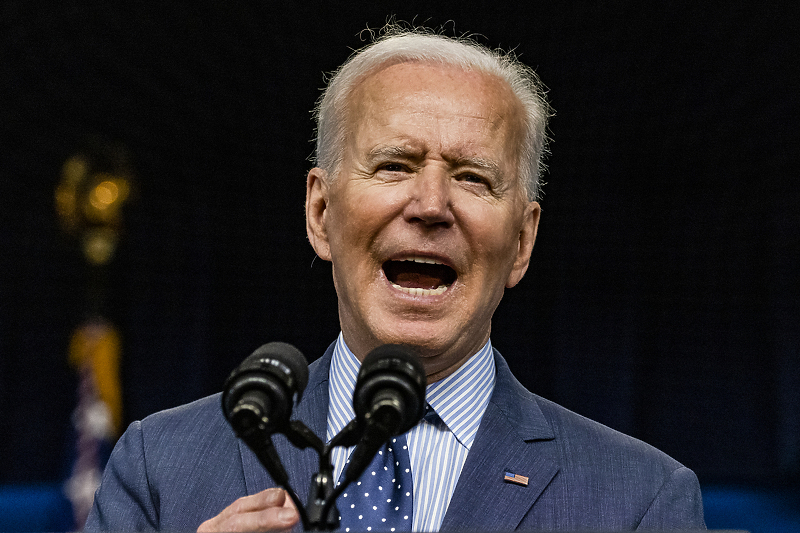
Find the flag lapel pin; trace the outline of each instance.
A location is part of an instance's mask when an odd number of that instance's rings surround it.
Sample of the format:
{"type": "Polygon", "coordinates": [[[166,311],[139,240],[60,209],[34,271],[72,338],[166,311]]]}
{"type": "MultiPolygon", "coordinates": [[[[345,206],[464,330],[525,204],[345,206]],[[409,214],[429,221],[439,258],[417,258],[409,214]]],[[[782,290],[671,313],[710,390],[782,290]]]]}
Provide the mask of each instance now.
{"type": "Polygon", "coordinates": [[[521,475],[510,472],[505,472],[504,481],[517,484],[523,486],[527,486],[528,484],[529,478],[521,475]]]}

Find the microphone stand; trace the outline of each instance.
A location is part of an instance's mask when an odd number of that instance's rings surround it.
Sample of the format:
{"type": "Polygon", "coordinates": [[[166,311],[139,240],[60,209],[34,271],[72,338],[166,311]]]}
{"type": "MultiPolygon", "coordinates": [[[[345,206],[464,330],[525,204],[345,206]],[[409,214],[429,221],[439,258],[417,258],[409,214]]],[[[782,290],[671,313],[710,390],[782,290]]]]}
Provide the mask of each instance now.
{"type": "Polygon", "coordinates": [[[287,491],[299,513],[304,531],[333,531],[339,528],[340,519],[338,510],[335,505],[336,500],[351,482],[349,475],[337,488],[333,475],[333,466],[330,459],[332,449],[339,446],[347,447],[356,445],[362,437],[363,431],[356,420],[352,421],[326,445],[302,422],[295,420],[281,431],[294,446],[300,449],[312,448],[319,454],[319,470],[312,478],[306,507],[305,508],[289,482],[288,476],[273,444],[270,433],[262,428],[256,428],[238,435],[252,451],[276,483],[287,491]]]}
{"type": "Polygon", "coordinates": [[[293,498],[300,514],[305,531],[332,531],[339,528],[339,515],[338,510],[330,505],[331,497],[335,501],[336,496],[332,496],[335,492],[334,488],[335,482],[333,478],[333,466],[330,460],[330,452],[336,439],[334,439],[326,446],[306,425],[299,421],[291,421],[289,430],[286,435],[290,442],[298,448],[303,449],[309,446],[316,450],[319,456],[319,471],[312,477],[306,509],[293,498]]]}
{"type": "Polygon", "coordinates": [[[362,436],[364,431],[355,418],[349,423],[325,446],[323,451],[320,455],[320,472],[313,477],[312,484],[312,493],[309,498],[308,504],[309,508],[309,518],[314,531],[332,531],[339,528],[340,516],[335,504],[338,498],[350,484],[351,480],[346,477],[337,487],[333,478],[333,468],[330,459],[330,452],[336,447],[347,447],[357,445],[362,436]]]}

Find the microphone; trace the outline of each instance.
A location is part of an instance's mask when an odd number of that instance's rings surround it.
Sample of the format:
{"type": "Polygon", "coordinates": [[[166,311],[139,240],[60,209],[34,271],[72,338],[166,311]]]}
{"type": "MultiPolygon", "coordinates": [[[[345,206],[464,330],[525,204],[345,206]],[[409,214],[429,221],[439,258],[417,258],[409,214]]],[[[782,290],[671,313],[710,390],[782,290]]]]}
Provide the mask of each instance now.
{"type": "Polygon", "coordinates": [[[272,441],[272,433],[279,432],[285,434],[291,443],[302,448],[310,446],[321,452],[323,446],[322,441],[299,421],[289,422],[293,406],[300,400],[308,381],[308,368],[306,359],[298,349],[287,343],[274,342],[261,346],[243,361],[230,375],[224,384],[221,402],[224,415],[234,430],[238,438],[242,439],[253,452],[276,483],[287,491],[299,513],[305,530],[309,530],[309,519],[302,503],[289,483],[288,475],[272,441]]]}
{"type": "Polygon", "coordinates": [[[289,424],[289,420],[294,403],[300,400],[308,380],[308,369],[306,359],[300,351],[289,343],[273,342],[261,346],[240,364],[230,375],[225,383],[222,396],[222,406],[224,414],[239,438],[245,438],[257,433],[271,434],[277,431],[283,431],[289,424]]]}
{"type": "Polygon", "coordinates": [[[357,424],[363,431],[360,441],[351,456],[349,465],[345,472],[345,479],[349,482],[358,479],[382,445],[392,437],[406,432],[419,422],[425,411],[426,376],[422,365],[416,353],[408,346],[393,344],[378,346],[368,354],[361,365],[353,395],[353,403],[357,424]]]}

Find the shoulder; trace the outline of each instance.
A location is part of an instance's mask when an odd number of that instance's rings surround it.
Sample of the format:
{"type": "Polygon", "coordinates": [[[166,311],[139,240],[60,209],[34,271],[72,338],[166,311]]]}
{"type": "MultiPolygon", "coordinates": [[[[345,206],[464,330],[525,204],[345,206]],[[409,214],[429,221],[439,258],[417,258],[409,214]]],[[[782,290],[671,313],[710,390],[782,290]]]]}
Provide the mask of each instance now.
{"type": "Polygon", "coordinates": [[[496,354],[497,382],[493,400],[506,415],[511,423],[528,433],[522,437],[528,441],[553,441],[563,465],[580,467],[609,468],[624,462],[626,471],[634,475],[640,468],[668,474],[683,465],[647,443],[585,417],[527,390],[513,375],[502,357],[496,354]]]}
{"type": "Polygon", "coordinates": [[[146,417],[139,422],[143,429],[160,433],[178,433],[188,430],[195,434],[199,428],[205,429],[205,425],[209,424],[213,427],[226,425],[221,408],[221,394],[217,393],[183,405],[157,412],[146,417]]]}
{"type": "MultiPolygon", "coordinates": [[[[699,482],[694,472],[662,451],[642,441],[584,417],[545,399],[535,397],[544,415],[550,422],[555,435],[553,443],[557,451],[561,467],[559,474],[567,492],[584,494],[586,506],[598,509],[607,509],[614,506],[633,511],[634,522],[646,529],[667,529],[678,527],[689,529],[705,529],[699,482]]],[[[627,511],[619,511],[621,516],[627,511]]]]}
{"type": "Polygon", "coordinates": [[[220,457],[238,456],[238,444],[234,433],[223,416],[220,404],[220,394],[215,394],[187,404],[155,413],[131,425],[126,433],[139,431],[143,453],[150,466],[158,467],[157,472],[163,469],[174,474],[174,468],[187,469],[194,471],[208,469],[211,463],[218,463],[220,457]]]}
{"type": "Polygon", "coordinates": [[[558,471],[541,498],[559,506],[572,501],[579,505],[575,510],[575,530],[590,524],[603,523],[608,530],[640,525],[655,528],[704,528],[700,488],[695,474],[678,461],[651,445],[585,417],[530,392],[515,379],[499,354],[496,358],[497,380],[493,401],[526,443],[529,453],[551,462],[558,471]]]}
{"type": "Polygon", "coordinates": [[[94,507],[87,523],[86,530],[140,530],[144,529],[193,530],[204,520],[211,517],[236,498],[246,494],[239,448],[235,436],[222,415],[219,394],[184,405],[156,413],[131,424],[117,443],[105,470],[102,483],[95,497],[94,507]]]}
{"type": "Polygon", "coordinates": [[[668,476],[683,465],[668,455],[647,443],[580,415],[546,399],[533,395],[543,414],[552,428],[560,455],[567,465],[578,467],[600,467],[612,471],[620,467],[630,476],[639,478],[648,472],[658,477],[668,476]]]}
{"type": "Polygon", "coordinates": [[[148,456],[174,462],[175,457],[213,458],[219,454],[229,454],[237,450],[236,436],[223,415],[220,403],[220,394],[214,394],[190,403],[155,413],[138,422],[144,451],[148,456]]]}

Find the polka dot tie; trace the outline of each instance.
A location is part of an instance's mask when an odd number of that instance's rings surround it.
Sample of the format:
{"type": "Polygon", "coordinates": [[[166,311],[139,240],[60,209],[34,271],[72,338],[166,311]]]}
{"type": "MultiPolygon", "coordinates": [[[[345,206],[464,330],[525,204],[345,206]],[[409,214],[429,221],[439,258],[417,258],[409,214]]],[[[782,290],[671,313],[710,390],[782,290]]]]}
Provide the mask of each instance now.
{"type": "Polygon", "coordinates": [[[405,435],[399,435],[381,448],[358,481],[351,483],[337,501],[341,517],[340,531],[349,532],[388,532],[411,531],[413,506],[413,489],[410,462],[405,435]]]}

